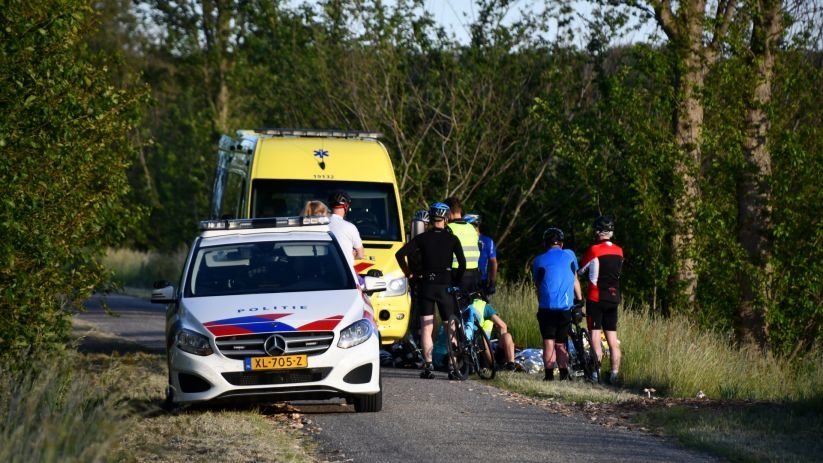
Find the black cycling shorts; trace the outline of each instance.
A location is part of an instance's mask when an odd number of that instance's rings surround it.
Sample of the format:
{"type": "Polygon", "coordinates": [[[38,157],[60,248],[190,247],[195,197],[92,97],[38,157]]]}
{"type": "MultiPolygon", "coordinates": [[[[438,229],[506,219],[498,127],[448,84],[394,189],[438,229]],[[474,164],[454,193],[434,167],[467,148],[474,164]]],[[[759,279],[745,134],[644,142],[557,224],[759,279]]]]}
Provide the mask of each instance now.
{"type": "Polygon", "coordinates": [[[614,302],[592,301],[586,301],[587,322],[588,328],[591,330],[616,331],[618,319],[618,303],[614,302]]]}
{"type": "Polygon", "coordinates": [[[537,318],[542,338],[545,340],[552,339],[559,343],[565,343],[568,339],[569,326],[571,322],[571,310],[561,310],[539,309],[537,313],[537,318]]]}
{"type": "Polygon", "coordinates": [[[449,316],[455,312],[455,305],[454,296],[448,293],[448,289],[450,285],[428,283],[424,282],[419,285],[417,296],[417,306],[420,316],[434,315],[435,305],[436,303],[442,321],[448,320],[449,316]]]}

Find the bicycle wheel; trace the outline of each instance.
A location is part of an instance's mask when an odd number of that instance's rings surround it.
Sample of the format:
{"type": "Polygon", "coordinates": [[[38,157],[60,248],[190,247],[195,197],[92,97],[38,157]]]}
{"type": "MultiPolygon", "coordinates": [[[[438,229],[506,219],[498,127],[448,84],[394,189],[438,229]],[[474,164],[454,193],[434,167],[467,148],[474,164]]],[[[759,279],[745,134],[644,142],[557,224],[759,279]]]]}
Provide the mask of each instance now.
{"type": "Polygon", "coordinates": [[[458,380],[464,380],[468,378],[470,364],[467,360],[468,351],[467,349],[468,343],[461,319],[455,315],[451,315],[446,323],[445,328],[447,336],[448,368],[455,373],[458,380]]]}
{"type": "Polygon", "coordinates": [[[496,374],[494,359],[494,354],[491,348],[491,344],[485,332],[480,325],[476,323],[474,336],[472,340],[472,348],[475,371],[481,379],[489,380],[494,378],[496,374]]]}
{"type": "Polygon", "coordinates": [[[569,325],[569,330],[567,348],[569,355],[569,360],[570,376],[574,378],[584,375],[583,366],[583,359],[580,354],[582,351],[582,341],[580,337],[580,327],[573,323],[569,325]]]}
{"type": "Polygon", "coordinates": [[[599,365],[592,345],[589,331],[585,329],[580,329],[581,360],[584,372],[584,378],[594,383],[599,383],[599,365]],[[595,377],[594,373],[598,373],[595,377]]]}

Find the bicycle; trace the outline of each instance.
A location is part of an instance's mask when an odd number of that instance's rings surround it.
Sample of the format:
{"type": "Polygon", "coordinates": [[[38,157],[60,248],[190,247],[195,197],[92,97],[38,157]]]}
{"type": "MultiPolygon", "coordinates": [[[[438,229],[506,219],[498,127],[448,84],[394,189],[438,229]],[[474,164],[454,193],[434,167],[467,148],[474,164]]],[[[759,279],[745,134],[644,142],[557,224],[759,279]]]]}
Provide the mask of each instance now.
{"type": "Polygon", "coordinates": [[[450,378],[453,374],[455,379],[466,380],[472,371],[482,379],[493,379],[496,374],[494,357],[488,337],[482,328],[472,306],[472,301],[476,298],[480,297],[480,293],[468,293],[456,287],[449,288],[449,292],[454,297],[458,313],[451,315],[444,325],[446,331],[448,364],[451,369],[450,378]]]}
{"type": "Polygon", "coordinates": [[[582,307],[582,303],[576,303],[572,309],[572,321],[569,326],[569,339],[567,344],[570,360],[570,368],[571,376],[580,377],[595,384],[599,383],[599,376],[600,364],[593,348],[590,332],[585,328],[580,325],[583,319],[582,307]]]}

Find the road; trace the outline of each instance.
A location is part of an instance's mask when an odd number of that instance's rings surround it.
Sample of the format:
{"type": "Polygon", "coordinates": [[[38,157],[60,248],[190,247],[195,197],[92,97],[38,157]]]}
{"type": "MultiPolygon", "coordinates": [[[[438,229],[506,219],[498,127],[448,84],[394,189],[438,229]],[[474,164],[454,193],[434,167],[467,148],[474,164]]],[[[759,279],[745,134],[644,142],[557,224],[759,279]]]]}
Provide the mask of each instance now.
{"type": "MultiPolygon", "coordinates": [[[[515,398],[511,394],[475,380],[449,381],[442,372],[433,380],[420,379],[416,370],[382,368],[384,399],[382,412],[354,414],[351,407],[336,403],[299,403],[291,404],[306,417],[308,435],[319,443],[324,461],[365,463],[462,462],[555,462],[705,462],[718,461],[710,457],[682,449],[671,442],[642,432],[608,428],[590,422],[583,416],[566,416],[515,398]]],[[[149,352],[163,352],[164,308],[139,299],[123,296],[108,296],[107,303],[116,316],[104,314],[98,295],[85,304],[89,311],[75,316],[103,330],[137,342],[149,352]]]]}

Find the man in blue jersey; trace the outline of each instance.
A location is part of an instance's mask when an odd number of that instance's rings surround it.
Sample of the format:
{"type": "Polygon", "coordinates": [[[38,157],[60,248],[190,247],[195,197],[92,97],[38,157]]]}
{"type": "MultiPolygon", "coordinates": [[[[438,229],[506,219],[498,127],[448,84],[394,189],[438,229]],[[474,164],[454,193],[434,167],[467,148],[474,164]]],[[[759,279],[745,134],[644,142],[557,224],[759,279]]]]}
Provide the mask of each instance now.
{"type": "Polygon", "coordinates": [[[480,214],[468,213],[463,217],[466,222],[474,226],[478,234],[478,241],[480,252],[478,266],[480,273],[480,288],[487,298],[496,292],[496,282],[498,267],[495,244],[492,238],[482,233],[480,229],[481,223],[481,218],[480,214]]]}
{"type": "Polygon", "coordinates": [[[537,318],[544,343],[543,358],[545,373],[544,380],[549,381],[554,380],[554,364],[557,363],[561,380],[569,380],[569,357],[566,347],[568,336],[568,327],[572,320],[571,309],[575,301],[582,299],[581,287],[577,277],[578,265],[576,256],[571,250],[563,249],[564,234],[559,228],[549,227],[542,236],[547,251],[535,258],[533,265],[533,280],[536,286],[538,299],[538,307],[537,318]]]}

